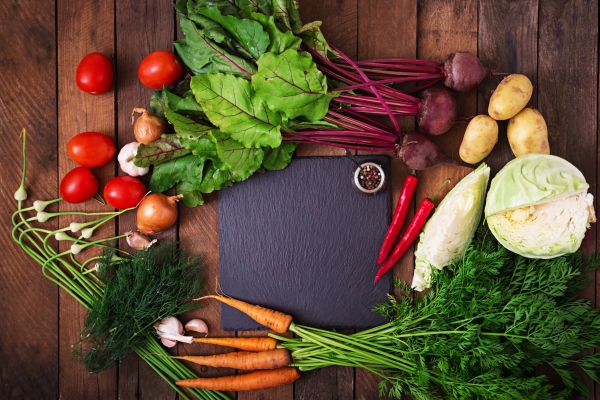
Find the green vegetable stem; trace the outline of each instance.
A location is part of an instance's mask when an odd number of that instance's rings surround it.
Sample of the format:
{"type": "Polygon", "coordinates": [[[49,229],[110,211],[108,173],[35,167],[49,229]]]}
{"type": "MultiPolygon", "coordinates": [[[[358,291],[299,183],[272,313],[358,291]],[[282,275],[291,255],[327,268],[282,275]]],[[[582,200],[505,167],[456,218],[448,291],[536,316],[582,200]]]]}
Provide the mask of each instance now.
{"type": "Polygon", "coordinates": [[[389,303],[377,306],[377,311],[390,320],[386,324],[350,335],[293,324],[289,328],[297,337],[270,335],[280,341],[280,346],[290,350],[295,361],[293,365],[305,371],[336,365],[363,368],[381,377],[380,394],[398,397],[405,393],[416,399],[532,399],[567,398],[572,392],[589,393],[575,365],[595,381],[600,382],[600,353],[578,357],[581,351],[595,348],[600,342],[600,314],[589,302],[577,298],[575,294],[585,286],[585,274],[597,268],[600,263],[599,255],[584,256],[578,253],[551,259],[530,259],[511,253],[497,242],[486,226],[481,226],[463,257],[443,270],[434,273],[431,289],[422,296],[413,296],[409,284],[396,282],[402,292],[398,301],[391,296],[389,303]],[[563,381],[564,388],[551,387],[544,376],[536,376],[535,371],[540,365],[549,365],[563,381]]]}
{"type": "Polygon", "coordinates": [[[12,216],[12,238],[34,262],[40,265],[44,275],[68,293],[89,311],[84,340],[91,340],[93,344],[92,350],[83,355],[89,370],[95,372],[113,364],[130,351],[134,351],[143,359],[184,399],[220,400],[229,399],[224,393],[193,388],[184,393],[174,382],[183,379],[195,378],[195,374],[178,361],[171,358],[153,335],[152,325],[172,313],[190,311],[190,306],[185,302],[198,295],[199,282],[194,275],[197,271],[194,260],[189,260],[173,245],[162,245],[145,254],[150,257],[131,256],[120,250],[124,257],[114,257],[118,249],[112,248],[112,243],[126,235],[90,240],[96,228],[131,209],[114,212],[85,213],[81,212],[46,212],[46,206],[63,200],[35,201],[31,207],[24,207],[23,202],[28,198],[25,187],[26,165],[26,132],[22,131],[23,167],[21,183],[15,195],[17,209],[12,216]],[[53,230],[45,229],[42,224],[53,217],[76,215],[94,218],[85,222],[73,222],[69,226],[53,230]],[[104,248],[104,255],[93,257],[83,262],[76,260],[75,255],[90,247],[104,248]],[[51,239],[72,241],[69,250],[58,253],[50,243],[51,239]],[[140,308],[131,308],[133,302],[138,307],[145,290],[162,293],[162,297],[146,297],[149,303],[140,308]],[[79,238],[70,236],[66,231],[80,232],[79,238]],[[128,297],[127,291],[141,297],[128,297]],[[88,265],[94,261],[98,261],[93,268],[88,265]],[[136,316],[131,310],[141,310],[136,316]],[[108,310],[114,313],[107,315],[108,310]]]}

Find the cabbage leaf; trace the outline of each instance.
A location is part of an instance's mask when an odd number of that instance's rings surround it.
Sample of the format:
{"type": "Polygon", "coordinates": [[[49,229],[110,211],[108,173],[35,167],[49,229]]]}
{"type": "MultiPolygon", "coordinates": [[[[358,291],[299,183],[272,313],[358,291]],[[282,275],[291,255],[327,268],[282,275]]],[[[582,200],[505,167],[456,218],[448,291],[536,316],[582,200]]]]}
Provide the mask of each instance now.
{"type": "Polygon", "coordinates": [[[425,225],[421,234],[419,244],[415,253],[415,269],[413,278],[412,287],[420,291],[431,286],[431,267],[440,269],[461,258],[474,235],[481,217],[487,185],[489,180],[490,168],[483,162],[479,167],[464,178],[452,189],[440,203],[433,215],[425,225]]]}

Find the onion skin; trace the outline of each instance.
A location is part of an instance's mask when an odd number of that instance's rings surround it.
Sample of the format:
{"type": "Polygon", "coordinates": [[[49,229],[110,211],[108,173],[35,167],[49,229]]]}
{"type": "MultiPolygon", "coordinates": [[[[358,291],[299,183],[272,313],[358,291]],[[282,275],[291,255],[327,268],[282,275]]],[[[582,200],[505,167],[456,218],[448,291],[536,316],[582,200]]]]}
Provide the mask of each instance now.
{"type": "Polygon", "coordinates": [[[183,195],[170,196],[154,193],[145,197],[139,204],[136,218],[138,231],[146,235],[154,234],[162,231],[170,227],[176,222],[178,215],[177,202],[183,195]]]}
{"type": "Polygon", "coordinates": [[[166,121],[143,108],[134,108],[132,112],[132,123],[134,123],[134,127],[133,129],[135,138],[139,143],[146,144],[159,140],[163,133],[167,133],[168,127],[166,121]],[[142,115],[134,122],[136,113],[141,113],[142,115]]]}

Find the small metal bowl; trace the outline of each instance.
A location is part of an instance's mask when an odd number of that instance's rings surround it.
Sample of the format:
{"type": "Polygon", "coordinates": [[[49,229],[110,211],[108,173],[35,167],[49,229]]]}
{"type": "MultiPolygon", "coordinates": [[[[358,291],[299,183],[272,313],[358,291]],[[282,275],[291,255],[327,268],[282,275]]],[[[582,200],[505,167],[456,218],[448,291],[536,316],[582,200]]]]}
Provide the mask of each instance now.
{"type": "Polygon", "coordinates": [[[373,195],[379,192],[385,188],[387,184],[387,177],[382,166],[372,161],[366,161],[359,165],[354,172],[353,177],[353,186],[363,194],[373,195]]]}

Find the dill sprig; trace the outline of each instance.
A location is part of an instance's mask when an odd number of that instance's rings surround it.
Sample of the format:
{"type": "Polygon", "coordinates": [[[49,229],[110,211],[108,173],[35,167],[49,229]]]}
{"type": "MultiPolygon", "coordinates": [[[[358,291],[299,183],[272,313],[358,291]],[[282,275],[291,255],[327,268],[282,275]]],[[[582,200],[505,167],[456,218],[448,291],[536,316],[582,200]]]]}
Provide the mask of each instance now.
{"type": "Polygon", "coordinates": [[[296,325],[292,329],[298,338],[277,337],[292,353],[296,365],[303,371],[334,365],[362,367],[382,377],[380,394],[398,397],[405,393],[417,400],[448,398],[457,399],[534,399],[567,398],[572,392],[589,393],[574,365],[599,383],[600,353],[577,358],[581,351],[595,348],[600,342],[600,315],[587,300],[577,299],[575,295],[586,283],[585,274],[596,269],[600,263],[599,255],[583,256],[580,252],[552,259],[529,259],[510,253],[495,240],[486,226],[481,226],[462,259],[442,271],[435,272],[431,289],[421,296],[413,296],[409,284],[397,282],[400,295],[387,303],[378,305],[375,309],[390,320],[387,324],[350,335],[296,325]],[[565,385],[560,388],[552,387],[544,376],[536,376],[536,367],[549,364],[565,385]]]}
{"type": "Polygon", "coordinates": [[[200,270],[199,257],[188,258],[176,244],[164,242],[143,251],[136,252],[131,258],[116,257],[114,249],[109,249],[104,252],[98,267],[98,276],[105,284],[103,296],[92,303],[84,323],[84,337],[81,342],[87,349],[78,351],[90,373],[98,372],[112,365],[135,349],[144,346],[148,339],[148,334],[153,332],[153,325],[164,318],[188,312],[198,308],[198,304],[189,300],[202,295],[201,285],[202,281],[198,274],[200,270]]]}

